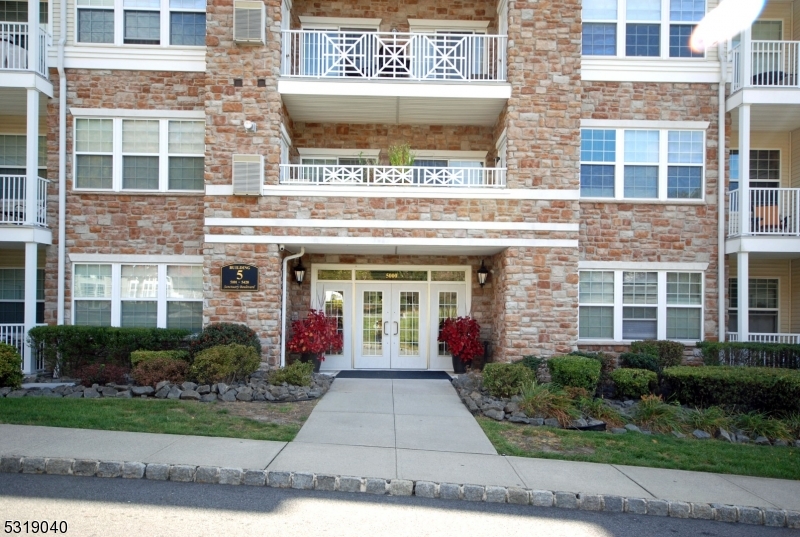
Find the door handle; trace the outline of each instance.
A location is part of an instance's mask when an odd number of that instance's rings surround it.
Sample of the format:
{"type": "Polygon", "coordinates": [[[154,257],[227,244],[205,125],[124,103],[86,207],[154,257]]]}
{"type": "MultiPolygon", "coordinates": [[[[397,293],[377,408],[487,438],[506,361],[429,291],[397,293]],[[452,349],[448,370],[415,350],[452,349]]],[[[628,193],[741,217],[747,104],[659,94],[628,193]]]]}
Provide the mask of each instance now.
{"type": "Polygon", "coordinates": [[[382,328],[384,328],[383,332],[384,330],[384,335],[389,335],[386,329],[386,324],[387,326],[388,322],[384,322],[384,327],[382,328]]]}
{"type": "Polygon", "coordinates": [[[392,323],[395,324],[396,330],[396,332],[392,335],[396,335],[395,336],[399,334],[399,323],[396,321],[392,323]]]}

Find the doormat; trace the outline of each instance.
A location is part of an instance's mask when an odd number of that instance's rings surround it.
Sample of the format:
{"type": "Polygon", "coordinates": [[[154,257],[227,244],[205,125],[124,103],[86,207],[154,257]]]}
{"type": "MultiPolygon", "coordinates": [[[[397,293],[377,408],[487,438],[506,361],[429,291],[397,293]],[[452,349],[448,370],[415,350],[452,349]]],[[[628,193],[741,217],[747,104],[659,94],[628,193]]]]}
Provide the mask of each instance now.
{"type": "Polygon", "coordinates": [[[335,378],[366,379],[382,379],[403,380],[407,379],[418,380],[451,380],[450,376],[447,372],[441,371],[340,371],[335,378]]]}

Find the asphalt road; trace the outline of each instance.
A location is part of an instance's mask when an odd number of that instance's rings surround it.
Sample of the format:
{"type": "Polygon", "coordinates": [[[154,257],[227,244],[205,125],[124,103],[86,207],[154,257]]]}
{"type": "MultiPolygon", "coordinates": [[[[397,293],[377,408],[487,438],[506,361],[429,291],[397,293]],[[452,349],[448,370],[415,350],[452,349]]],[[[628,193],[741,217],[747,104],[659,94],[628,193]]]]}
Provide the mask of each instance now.
{"type": "Polygon", "coordinates": [[[674,536],[710,536],[729,537],[798,535],[792,530],[695,520],[685,520],[624,514],[596,513],[495,504],[434,500],[412,497],[378,497],[361,494],[335,493],[150,481],[41,475],[0,474],[0,535],[4,534],[5,521],[67,521],[69,536],[163,535],[220,536],[224,535],[313,536],[428,536],[562,536],[566,537],[597,536],[641,537],[674,536]]]}

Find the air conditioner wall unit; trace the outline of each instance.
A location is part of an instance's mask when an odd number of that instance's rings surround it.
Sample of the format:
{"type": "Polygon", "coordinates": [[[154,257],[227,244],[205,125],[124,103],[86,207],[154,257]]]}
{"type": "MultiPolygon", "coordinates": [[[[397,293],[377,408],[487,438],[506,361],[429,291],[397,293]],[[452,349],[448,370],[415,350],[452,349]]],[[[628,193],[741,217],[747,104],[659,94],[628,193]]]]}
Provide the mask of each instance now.
{"type": "Polygon", "coordinates": [[[264,178],[264,161],[262,155],[250,155],[234,154],[232,159],[233,167],[233,175],[232,179],[234,195],[261,195],[264,178]]]}
{"type": "Polygon", "coordinates": [[[257,44],[265,44],[266,40],[266,15],[264,3],[259,1],[234,0],[234,17],[233,40],[238,43],[257,44]]]}

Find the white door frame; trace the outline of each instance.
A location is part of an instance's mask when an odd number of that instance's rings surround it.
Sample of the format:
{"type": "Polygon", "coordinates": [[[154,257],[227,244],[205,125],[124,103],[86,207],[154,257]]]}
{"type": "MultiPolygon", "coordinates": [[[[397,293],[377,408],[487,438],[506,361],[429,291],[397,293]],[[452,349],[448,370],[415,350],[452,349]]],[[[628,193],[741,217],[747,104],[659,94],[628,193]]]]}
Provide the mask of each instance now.
{"type": "MultiPolygon", "coordinates": [[[[439,357],[434,325],[438,323],[438,294],[441,290],[453,289],[458,291],[458,315],[467,315],[472,301],[471,297],[473,272],[471,265],[422,265],[348,264],[314,263],[311,268],[311,308],[324,309],[324,298],[326,289],[344,291],[344,332],[345,345],[342,354],[334,356],[327,356],[322,365],[322,370],[347,370],[356,368],[356,352],[360,339],[357,335],[359,291],[364,285],[399,284],[410,284],[424,290],[424,296],[420,315],[425,318],[421,319],[420,332],[420,351],[427,355],[425,362],[421,367],[405,366],[410,369],[452,370],[449,358],[439,357]],[[355,270],[386,271],[428,271],[428,281],[386,280],[355,280],[355,270]],[[465,275],[464,281],[432,281],[431,271],[463,271],[465,275]],[[351,271],[350,280],[320,280],[317,273],[321,270],[351,271]]],[[[384,311],[384,321],[389,323],[391,315],[384,311]]],[[[386,327],[392,334],[393,328],[386,327]]],[[[385,368],[391,368],[391,361],[385,368]]]]}

